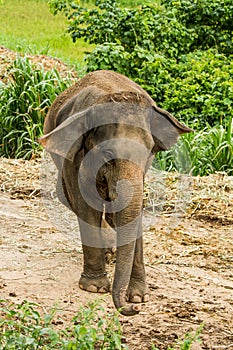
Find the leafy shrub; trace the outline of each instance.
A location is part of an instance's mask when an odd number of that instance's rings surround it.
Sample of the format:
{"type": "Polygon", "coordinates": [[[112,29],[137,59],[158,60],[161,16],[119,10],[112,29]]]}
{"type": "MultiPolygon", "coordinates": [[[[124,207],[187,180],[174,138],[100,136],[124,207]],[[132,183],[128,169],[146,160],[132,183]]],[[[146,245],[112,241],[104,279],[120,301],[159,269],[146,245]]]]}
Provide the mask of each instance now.
{"type": "Polygon", "coordinates": [[[129,53],[125,51],[123,46],[113,43],[107,43],[103,45],[98,45],[88,56],[88,60],[87,71],[93,71],[101,69],[108,69],[112,70],[117,71],[122,74],[126,74],[128,71],[128,64],[130,57],[129,53]]]}
{"type": "Polygon", "coordinates": [[[221,52],[227,54],[233,54],[233,4],[232,0],[195,0],[197,1],[189,0],[162,0],[162,4],[168,9],[175,11],[177,19],[184,24],[186,28],[195,30],[196,36],[193,42],[191,48],[192,52],[195,48],[202,49],[214,48],[221,52]]]}
{"type": "Polygon", "coordinates": [[[117,314],[107,313],[103,306],[103,302],[97,301],[88,304],[84,307],[81,307],[71,321],[71,324],[62,330],[58,330],[55,325],[54,319],[56,315],[56,310],[52,310],[50,314],[41,315],[38,310],[38,305],[25,301],[18,305],[9,304],[4,300],[0,302],[0,346],[1,350],[7,350],[26,349],[30,350],[37,349],[53,349],[74,350],[78,349],[83,350],[88,350],[100,349],[105,350],[128,349],[122,342],[122,335],[120,323],[117,314]]]}
{"type": "Polygon", "coordinates": [[[230,50],[232,39],[228,36],[232,34],[232,23],[227,27],[223,18],[220,14],[224,14],[228,23],[231,17],[233,5],[226,0],[223,6],[220,0],[208,0],[209,7],[205,6],[207,1],[201,0],[196,1],[186,0],[177,1],[163,0],[163,6],[156,4],[147,4],[132,8],[124,8],[115,0],[96,0],[96,8],[88,8],[63,0],[52,0],[50,3],[54,12],[63,11],[70,21],[69,31],[74,39],[81,38],[98,46],[86,57],[87,71],[100,69],[110,69],[129,76],[149,92],[158,104],[189,123],[197,119],[201,120],[200,127],[204,127],[207,123],[213,126],[226,117],[232,115],[233,74],[232,57],[219,53],[226,45],[230,50]],[[218,42],[213,45],[210,41],[211,37],[216,37],[218,42]],[[213,46],[216,48],[204,51],[199,50],[213,46]],[[206,31],[212,31],[210,36],[206,31]],[[202,34],[207,41],[203,40],[202,34]]]}
{"type": "MultiPolygon", "coordinates": [[[[162,100],[152,90],[152,95],[167,109],[184,121],[191,123],[198,119],[199,127],[203,128],[208,124],[212,126],[217,125],[226,118],[226,122],[233,114],[233,62],[231,57],[228,57],[213,50],[207,50],[205,51],[197,51],[181,57],[179,63],[168,63],[168,69],[170,73],[170,77],[165,77],[163,84],[159,83],[159,87],[164,87],[160,93],[162,96],[162,100]]],[[[145,79],[148,74],[146,65],[141,71],[144,75],[145,79]]],[[[146,84],[153,88],[155,83],[151,81],[146,84]]]]}
{"type": "Polygon", "coordinates": [[[174,11],[165,9],[165,8],[156,4],[144,4],[139,7],[128,8],[124,8],[115,0],[96,0],[96,8],[86,8],[70,1],[60,0],[50,0],[50,6],[54,14],[60,11],[64,13],[69,21],[69,26],[68,30],[74,42],[79,38],[83,38],[84,40],[94,44],[114,43],[123,46],[126,51],[130,53],[138,46],[150,52],[155,52],[162,53],[169,57],[178,57],[179,54],[188,52],[193,42],[193,36],[195,34],[193,29],[188,29],[181,23],[177,19],[174,11]]]}
{"type": "Polygon", "coordinates": [[[198,129],[203,128],[208,124],[212,126],[219,124],[226,118],[233,116],[233,61],[230,57],[220,54],[213,50],[199,51],[181,56],[179,62],[174,59],[170,59],[158,54],[152,54],[140,47],[135,47],[135,49],[131,54],[126,52],[122,46],[110,43],[101,46],[97,46],[88,57],[88,62],[87,67],[88,71],[100,69],[111,69],[132,77],[134,81],[140,85],[151,95],[158,105],[168,110],[180,119],[187,123],[192,123],[198,119],[198,129]]]}
{"type": "Polygon", "coordinates": [[[162,54],[168,57],[175,57],[179,59],[180,55],[196,50],[214,48],[223,53],[229,54],[233,54],[233,5],[231,0],[195,0],[183,0],[179,1],[167,0],[162,0],[162,6],[153,2],[152,4],[147,3],[137,7],[127,8],[122,7],[120,1],[112,0],[95,0],[96,7],[90,9],[76,4],[70,0],[50,0],[50,6],[53,12],[63,11],[69,20],[69,31],[74,41],[79,38],[83,38],[90,43],[99,44],[113,42],[121,45],[130,53],[136,45],[151,51],[162,54]]]}
{"type": "MultiPolygon", "coordinates": [[[[123,6],[134,7],[140,5],[141,5],[145,2],[142,0],[119,0],[119,4],[123,6]]],[[[97,2],[94,0],[81,0],[79,1],[83,4],[91,4],[93,5],[97,2]]],[[[161,0],[147,0],[147,3],[159,2],[161,0]]]]}
{"type": "Polygon", "coordinates": [[[44,119],[50,105],[57,95],[70,85],[69,79],[62,79],[56,70],[45,71],[42,65],[38,66],[32,65],[28,58],[19,57],[13,62],[13,66],[9,73],[9,79],[8,83],[0,85],[0,137],[1,141],[0,150],[0,156],[30,159],[32,156],[36,155],[40,148],[36,138],[41,136],[43,127],[44,119]]]}

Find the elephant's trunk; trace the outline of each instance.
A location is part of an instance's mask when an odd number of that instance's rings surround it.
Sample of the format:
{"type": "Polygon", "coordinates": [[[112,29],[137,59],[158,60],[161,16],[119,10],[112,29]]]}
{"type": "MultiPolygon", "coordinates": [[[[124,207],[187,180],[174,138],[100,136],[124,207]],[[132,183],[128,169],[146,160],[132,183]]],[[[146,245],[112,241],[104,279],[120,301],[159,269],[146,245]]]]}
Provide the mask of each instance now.
{"type": "Polygon", "coordinates": [[[142,213],[143,191],[143,173],[141,169],[137,167],[130,169],[131,174],[128,174],[122,178],[129,179],[133,190],[132,198],[126,198],[129,191],[127,184],[126,187],[121,189],[121,196],[124,194],[125,201],[129,203],[127,207],[116,213],[117,239],[117,249],[116,260],[115,275],[113,284],[112,295],[115,306],[124,315],[129,316],[137,314],[140,310],[139,305],[126,305],[126,300],[127,290],[130,280],[133,265],[136,239],[141,235],[141,221],[142,213]]]}
{"type": "Polygon", "coordinates": [[[135,241],[128,244],[117,248],[117,253],[115,273],[115,279],[114,277],[112,296],[115,307],[120,311],[120,313],[126,316],[132,316],[136,314],[140,311],[140,306],[135,304],[126,305],[126,294],[131,274],[133,262],[135,245],[135,241]]]}

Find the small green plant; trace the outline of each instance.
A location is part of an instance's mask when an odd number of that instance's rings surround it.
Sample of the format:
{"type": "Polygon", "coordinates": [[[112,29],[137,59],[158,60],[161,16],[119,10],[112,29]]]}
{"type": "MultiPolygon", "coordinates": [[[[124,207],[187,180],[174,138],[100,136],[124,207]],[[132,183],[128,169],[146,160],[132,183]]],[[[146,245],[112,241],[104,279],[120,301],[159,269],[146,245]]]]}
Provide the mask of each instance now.
{"type": "Polygon", "coordinates": [[[81,307],[72,320],[70,325],[61,330],[56,328],[54,320],[57,315],[56,310],[52,310],[50,314],[41,315],[37,304],[25,301],[18,305],[14,304],[9,304],[3,300],[0,303],[0,350],[28,350],[41,349],[45,350],[49,349],[72,350],[91,350],[98,349],[106,350],[127,349],[126,345],[122,344],[122,335],[120,323],[118,319],[117,313],[107,313],[103,305],[103,300],[98,300],[81,307]]]}
{"type": "Polygon", "coordinates": [[[107,314],[107,317],[104,316],[106,312],[103,306],[98,300],[88,305],[88,308],[81,308],[77,315],[73,318],[74,326],[72,326],[71,332],[73,340],[68,342],[68,348],[73,350],[80,349],[86,350],[87,349],[95,349],[95,346],[98,345],[100,349],[111,349],[109,350],[128,348],[121,342],[122,338],[122,335],[120,323],[116,313],[111,313],[107,314]]]}
{"type": "MultiPolygon", "coordinates": [[[[202,341],[200,339],[200,337],[201,333],[204,327],[204,324],[201,324],[198,328],[194,333],[195,334],[188,333],[185,335],[183,339],[179,339],[177,342],[176,346],[172,347],[168,347],[167,350],[178,350],[176,349],[183,350],[190,350],[192,349],[192,345],[194,345],[194,343],[202,341]]],[[[158,348],[153,345],[152,344],[151,350],[159,350],[158,348]]]]}
{"type": "Polygon", "coordinates": [[[49,107],[56,96],[71,84],[69,78],[61,78],[57,70],[53,70],[45,71],[43,65],[32,65],[27,57],[18,57],[13,63],[13,65],[9,72],[9,78],[7,83],[1,83],[0,88],[0,156],[29,159],[37,155],[41,148],[36,140],[42,135],[44,119],[49,107]]]}
{"type": "Polygon", "coordinates": [[[25,301],[18,305],[14,304],[8,304],[6,301],[2,300],[0,310],[0,349],[3,350],[30,349],[48,349],[53,347],[55,349],[62,345],[63,341],[60,335],[52,326],[52,321],[55,314],[54,310],[49,314],[42,316],[41,315],[38,310],[38,305],[25,301]]]}

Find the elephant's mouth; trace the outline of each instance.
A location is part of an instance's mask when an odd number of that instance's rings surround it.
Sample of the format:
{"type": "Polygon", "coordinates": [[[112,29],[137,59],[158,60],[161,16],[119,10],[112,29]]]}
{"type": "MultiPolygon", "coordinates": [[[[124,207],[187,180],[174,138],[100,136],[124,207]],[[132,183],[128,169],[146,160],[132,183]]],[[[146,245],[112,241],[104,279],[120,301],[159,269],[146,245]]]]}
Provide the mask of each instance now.
{"type": "Polygon", "coordinates": [[[112,161],[104,164],[99,170],[96,177],[96,186],[98,193],[103,200],[106,201],[111,202],[117,199],[116,185],[117,181],[114,177],[114,165],[112,161]]]}
{"type": "Polygon", "coordinates": [[[101,180],[101,181],[98,179],[96,179],[96,185],[98,193],[101,199],[103,199],[103,201],[106,201],[111,202],[111,200],[109,196],[109,191],[107,181],[104,179],[101,180]]]}

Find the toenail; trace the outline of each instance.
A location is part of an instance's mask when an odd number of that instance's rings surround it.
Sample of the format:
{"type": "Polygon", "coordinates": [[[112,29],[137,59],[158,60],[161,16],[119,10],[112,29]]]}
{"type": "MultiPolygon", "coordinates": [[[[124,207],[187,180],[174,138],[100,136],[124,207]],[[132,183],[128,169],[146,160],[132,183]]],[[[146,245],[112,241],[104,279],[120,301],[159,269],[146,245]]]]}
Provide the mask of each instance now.
{"type": "Polygon", "coordinates": [[[96,293],[97,291],[97,287],[93,285],[89,285],[91,286],[88,286],[86,290],[90,292],[92,292],[96,293]]]}
{"type": "Polygon", "coordinates": [[[131,298],[131,302],[136,303],[141,303],[142,299],[140,296],[136,295],[131,298]]]}
{"type": "Polygon", "coordinates": [[[143,298],[144,303],[145,302],[148,302],[149,300],[149,294],[145,294],[143,298]]]}

